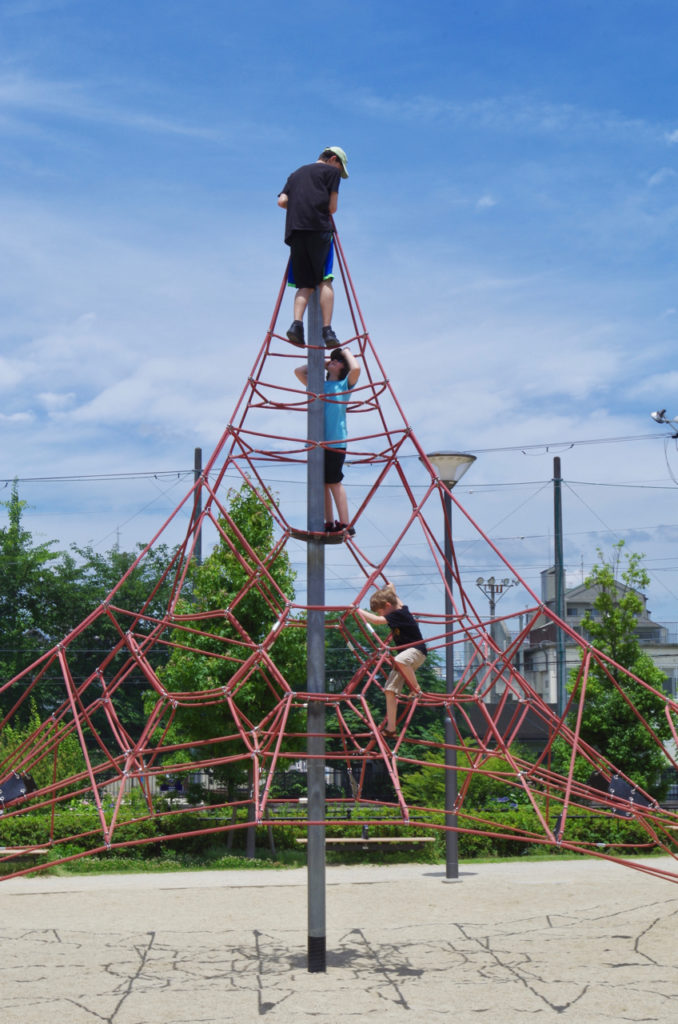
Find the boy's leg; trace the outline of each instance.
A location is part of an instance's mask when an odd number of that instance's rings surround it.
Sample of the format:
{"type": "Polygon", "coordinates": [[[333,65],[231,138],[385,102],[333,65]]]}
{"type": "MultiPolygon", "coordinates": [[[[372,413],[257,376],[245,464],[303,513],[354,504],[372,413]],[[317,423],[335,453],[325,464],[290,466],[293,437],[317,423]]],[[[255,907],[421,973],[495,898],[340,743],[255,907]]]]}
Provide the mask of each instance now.
{"type": "Polygon", "coordinates": [[[334,299],[333,286],[331,281],[322,281],[318,287],[319,297],[319,303],[323,322],[323,326],[327,326],[331,325],[333,310],[334,299]]]}
{"type": "Polygon", "coordinates": [[[395,667],[391,669],[384,688],[384,692],[386,703],[386,710],[387,716],[386,731],[390,733],[395,733],[397,725],[397,707],[398,697],[402,689],[402,677],[395,667]]]}
{"type": "Polygon", "coordinates": [[[303,321],[303,317],[310,297],[314,290],[311,288],[298,288],[295,293],[293,312],[294,320],[303,321]]]}
{"type": "Polygon", "coordinates": [[[395,732],[397,723],[397,694],[393,691],[385,690],[387,722],[387,732],[395,732]]]}
{"type": "Polygon", "coordinates": [[[411,648],[401,652],[394,660],[395,668],[411,690],[416,694],[421,693],[421,688],[417,679],[415,670],[411,663],[411,658],[415,657],[415,663],[419,666],[425,659],[419,655],[416,649],[411,648]]]}
{"type": "MultiPolygon", "coordinates": [[[[338,483],[330,484],[326,485],[326,495],[328,488],[336,506],[338,521],[345,524],[349,523],[348,514],[348,508],[346,492],[343,483],[338,483]]],[[[326,508],[326,518],[331,518],[332,510],[331,502],[330,500],[329,515],[327,515],[327,510],[328,506],[326,497],[325,510],[326,508]]]]}
{"type": "Polygon", "coordinates": [[[334,518],[332,499],[332,491],[331,489],[333,485],[325,484],[324,489],[324,516],[326,522],[333,522],[334,518]]]}
{"type": "Polygon", "coordinates": [[[398,671],[403,677],[411,690],[416,693],[420,693],[421,691],[415,672],[408,666],[400,664],[397,664],[398,671]]]}

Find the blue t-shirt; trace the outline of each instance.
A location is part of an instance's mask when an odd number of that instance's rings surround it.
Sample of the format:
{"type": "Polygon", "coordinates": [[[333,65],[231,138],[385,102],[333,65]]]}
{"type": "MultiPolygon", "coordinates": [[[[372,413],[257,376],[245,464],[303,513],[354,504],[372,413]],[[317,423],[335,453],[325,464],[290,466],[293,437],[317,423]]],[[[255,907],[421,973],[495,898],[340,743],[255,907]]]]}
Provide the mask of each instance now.
{"type": "Polygon", "coordinates": [[[324,402],[324,434],[327,447],[336,448],[346,448],[347,438],[346,406],[350,400],[350,388],[347,378],[343,380],[324,380],[324,394],[330,399],[324,402]]]}

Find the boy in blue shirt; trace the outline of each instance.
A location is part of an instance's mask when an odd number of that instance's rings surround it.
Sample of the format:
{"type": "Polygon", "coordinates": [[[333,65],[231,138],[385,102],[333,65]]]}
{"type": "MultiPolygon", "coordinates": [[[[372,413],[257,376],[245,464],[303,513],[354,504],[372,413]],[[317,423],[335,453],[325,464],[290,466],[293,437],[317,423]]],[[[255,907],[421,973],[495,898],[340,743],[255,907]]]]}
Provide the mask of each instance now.
{"type": "MultiPolygon", "coordinates": [[[[350,400],[350,393],[360,376],[360,368],[353,354],[347,349],[338,348],[332,351],[326,363],[326,379],[324,383],[325,495],[325,532],[338,532],[347,530],[351,536],[356,531],[348,525],[349,519],[346,492],[342,482],[347,440],[346,406],[350,400]],[[338,519],[333,521],[333,501],[338,519]]],[[[308,369],[305,365],[295,368],[295,374],[305,388],[308,384],[308,369]]]]}

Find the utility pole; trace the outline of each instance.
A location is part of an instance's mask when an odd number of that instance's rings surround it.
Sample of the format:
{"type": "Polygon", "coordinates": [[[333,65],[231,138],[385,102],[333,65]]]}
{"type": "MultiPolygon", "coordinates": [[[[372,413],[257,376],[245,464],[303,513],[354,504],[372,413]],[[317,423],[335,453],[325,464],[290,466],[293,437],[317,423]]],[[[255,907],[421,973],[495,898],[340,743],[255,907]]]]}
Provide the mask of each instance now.
{"type": "Polygon", "coordinates": [[[492,576],[486,580],[482,577],[477,577],[476,584],[478,587],[489,600],[490,622],[490,637],[495,645],[499,646],[496,639],[496,625],[495,621],[496,603],[507,590],[518,583],[515,579],[505,578],[497,580],[492,576]]]}
{"type": "MultiPolygon", "coordinates": [[[[307,315],[308,341],[308,392],[307,437],[310,445],[307,466],[307,528],[310,534],[307,547],[307,688],[309,695],[325,694],[325,629],[323,608],[325,601],[325,574],[324,545],[321,538],[324,530],[324,387],[324,350],[321,331],[322,321],[317,289],[310,298],[307,315]]],[[[308,935],[307,966],[310,973],[326,972],[325,791],[325,707],[323,701],[309,699],[307,714],[307,776],[308,792],[307,811],[309,823],[307,833],[308,935]]]]}
{"type": "Polygon", "coordinates": [[[202,487],[198,486],[202,476],[202,448],[194,448],[194,482],[195,486],[194,497],[193,517],[194,527],[196,530],[194,549],[194,555],[197,565],[202,564],[202,527],[200,523],[200,518],[202,510],[202,487]]]}
{"type": "MultiPolygon", "coordinates": [[[[554,457],[553,466],[554,501],[554,548],[555,584],[555,613],[562,621],[565,613],[565,579],[563,559],[563,532],[561,486],[562,481],[560,457],[554,457]]],[[[566,702],[566,663],[565,640],[562,628],[558,628],[556,640],[556,676],[557,710],[560,717],[564,714],[566,702]]]]}
{"type": "Polygon", "coordinates": [[[483,577],[477,577],[476,584],[489,600],[490,618],[490,633],[493,640],[495,639],[494,621],[495,617],[496,603],[505,592],[517,583],[516,579],[505,578],[501,580],[497,580],[493,577],[489,577],[486,581],[483,577]]]}
{"type": "MultiPolygon", "coordinates": [[[[496,646],[500,646],[497,642],[497,632],[495,620],[495,614],[497,607],[497,603],[502,596],[509,590],[516,585],[517,580],[511,580],[507,577],[503,580],[495,580],[494,576],[487,580],[483,580],[481,576],[475,581],[475,585],[484,595],[490,602],[490,636],[493,642],[496,646]]],[[[497,676],[494,681],[493,686],[497,686],[497,676]]]]}

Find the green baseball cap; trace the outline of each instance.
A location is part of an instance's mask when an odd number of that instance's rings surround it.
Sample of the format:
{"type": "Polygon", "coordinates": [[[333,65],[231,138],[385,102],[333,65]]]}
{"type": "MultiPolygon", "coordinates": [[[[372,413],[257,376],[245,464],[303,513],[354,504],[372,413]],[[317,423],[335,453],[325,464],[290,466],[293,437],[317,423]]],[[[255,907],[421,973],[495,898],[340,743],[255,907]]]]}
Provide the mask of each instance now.
{"type": "Polygon", "coordinates": [[[347,166],[347,157],[345,151],[341,148],[337,146],[327,147],[327,151],[334,153],[339,159],[342,165],[341,177],[345,179],[349,177],[347,166]]]}

